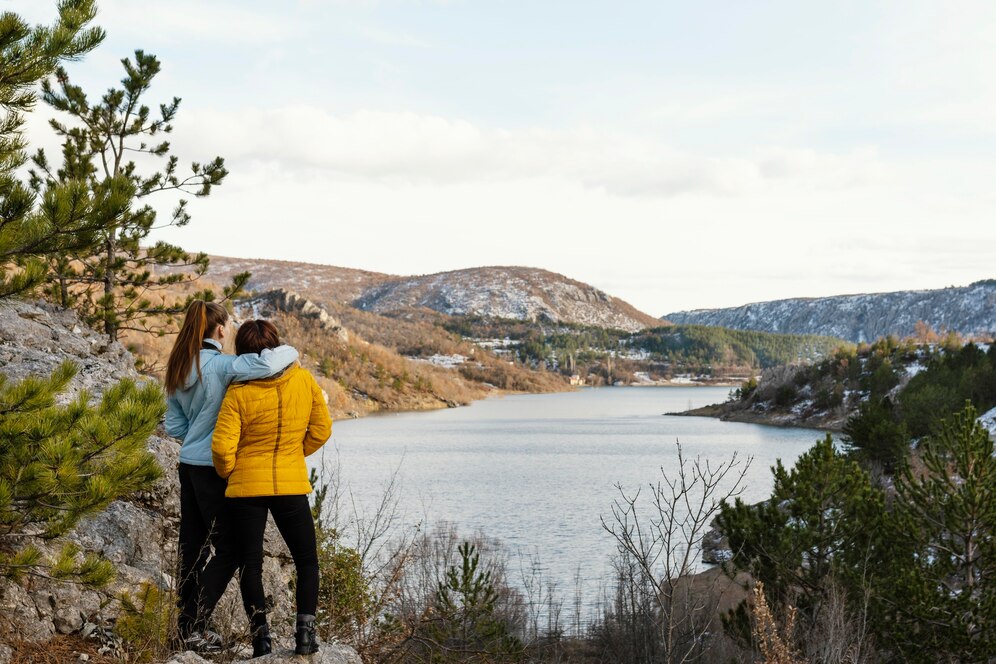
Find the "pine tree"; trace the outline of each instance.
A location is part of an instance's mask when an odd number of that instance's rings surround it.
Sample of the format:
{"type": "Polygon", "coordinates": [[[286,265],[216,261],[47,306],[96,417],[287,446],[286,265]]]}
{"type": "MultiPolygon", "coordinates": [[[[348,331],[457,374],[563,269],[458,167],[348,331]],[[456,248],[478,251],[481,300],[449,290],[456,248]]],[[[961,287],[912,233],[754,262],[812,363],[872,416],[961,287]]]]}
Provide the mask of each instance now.
{"type": "MultiPolygon", "coordinates": [[[[844,589],[859,595],[880,550],[877,544],[877,525],[884,516],[884,495],[873,486],[867,473],[835,448],[830,434],[801,456],[789,472],[780,462],[773,468],[774,488],[770,500],[755,506],[745,504],[738,498],[733,505],[723,504],[717,523],[729,541],[734,556],[729,564],[732,569],[749,571],[756,580],[763,582],[768,601],[775,610],[797,607],[800,626],[804,631],[812,628],[826,602],[832,584],[842,585],[844,589]]],[[[750,634],[746,604],[742,604],[725,623],[732,632],[741,636],[750,634]]]]}
{"type": "Polygon", "coordinates": [[[56,539],[75,526],[83,518],[102,510],[114,499],[142,488],[159,477],[161,471],[144,444],[166,410],[161,388],[151,381],[140,386],[128,379],[111,386],[96,405],[89,404],[90,396],[84,391],[67,405],[56,405],[56,396],[65,389],[78,370],[67,361],[48,377],[29,377],[12,385],[0,374],[0,514],[0,574],[15,578],[30,573],[60,578],[71,577],[92,584],[108,580],[113,568],[93,555],[80,559],[78,549],[68,544],[55,562],[45,560],[39,548],[25,543],[28,538],[56,539]]]}
{"type": "Polygon", "coordinates": [[[438,583],[434,606],[437,619],[427,631],[427,638],[442,648],[434,651],[431,661],[437,662],[466,661],[481,661],[481,655],[487,656],[487,661],[502,661],[502,656],[510,656],[521,650],[521,645],[511,633],[508,625],[499,616],[497,606],[499,596],[490,571],[480,569],[480,556],[473,544],[465,542],[457,548],[460,555],[460,567],[449,567],[444,580],[438,583]]]}
{"type": "Polygon", "coordinates": [[[996,655],[996,447],[986,430],[978,423],[976,410],[969,404],[961,412],[943,421],[939,433],[929,439],[921,451],[922,468],[906,468],[898,479],[892,539],[893,560],[888,569],[894,572],[880,590],[891,610],[880,627],[885,641],[908,661],[932,662],[949,661],[986,661],[996,655]]]}
{"type": "MultiPolygon", "coordinates": [[[[228,175],[221,156],[204,163],[194,162],[185,176],[168,140],[181,100],[176,97],[154,111],[143,101],[162,65],[155,56],[137,49],[133,59],[122,59],[125,75],[119,88],[111,88],[97,101],[91,101],[80,86],[72,84],[64,68],[57,69],[54,83],[47,79],[42,86],[44,100],[54,109],[70,117],[68,123],[53,119],[50,124],[63,141],[61,168],[55,169],[41,150],[33,158],[32,184],[41,192],[71,182],[85,182],[96,195],[108,195],[111,191],[127,192],[129,206],[107,215],[97,244],[83,250],[50,258],[51,297],[66,307],[75,306],[89,323],[99,325],[112,340],[124,330],[162,331],[162,317],[180,313],[188,303],[169,302],[161,292],[176,284],[197,279],[207,271],[209,257],[202,253],[192,254],[165,242],[142,245],[155,228],[186,225],[190,220],[187,198],[180,198],[169,219],[160,225],[148,197],[168,192],[204,197],[228,175]],[[136,158],[144,164],[165,159],[161,170],[143,172],[136,158]],[[168,272],[156,272],[163,267],[175,268],[168,272]]],[[[250,276],[243,272],[225,291],[226,299],[238,292],[250,276]]],[[[187,298],[214,299],[214,293],[208,289],[187,298]]]]}
{"type": "MultiPolygon", "coordinates": [[[[109,388],[99,404],[91,405],[85,392],[65,406],[55,406],[55,399],[76,373],[76,367],[66,363],[48,377],[31,377],[12,385],[0,374],[0,574],[12,577],[35,574],[94,583],[106,581],[113,571],[109,563],[93,555],[84,556],[74,545],[66,545],[50,560],[29,538],[56,539],[88,515],[100,510],[115,498],[146,485],[161,472],[143,445],[164,412],[162,390],[154,384],[139,386],[128,380],[109,388]]],[[[57,69],[60,61],[76,59],[95,47],[105,37],[102,30],[88,26],[95,16],[94,0],[61,0],[57,6],[58,17],[53,25],[32,27],[14,13],[0,13],[0,299],[31,291],[46,278],[45,257],[92,248],[108,220],[127,210],[132,196],[117,183],[95,190],[85,180],[69,178],[46,187],[42,196],[18,179],[17,170],[26,163],[26,143],[23,136],[24,116],[34,106],[36,84],[57,69]]]]}
{"type": "Polygon", "coordinates": [[[94,0],[62,0],[58,5],[58,17],[52,26],[30,26],[16,14],[9,12],[0,13],[0,298],[29,291],[44,281],[47,270],[42,256],[73,251],[93,244],[103,218],[121,202],[109,196],[94,196],[83,183],[65,182],[46,191],[40,206],[36,193],[17,178],[17,170],[26,163],[26,143],[23,136],[24,116],[35,104],[37,83],[53,72],[61,61],[78,58],[98,45],[105,35],[101,29],[88,26],[96,13],[94,0]]]}

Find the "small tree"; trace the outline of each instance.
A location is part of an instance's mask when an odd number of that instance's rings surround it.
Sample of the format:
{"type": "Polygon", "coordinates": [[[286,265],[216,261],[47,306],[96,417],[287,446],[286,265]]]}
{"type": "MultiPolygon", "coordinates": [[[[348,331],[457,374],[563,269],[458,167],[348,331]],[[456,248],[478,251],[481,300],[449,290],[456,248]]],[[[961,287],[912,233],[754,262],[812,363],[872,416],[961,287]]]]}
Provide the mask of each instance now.
{"type": "Polygon", "coordinates": [[[475,661],[486,655],[488,661],[501,661],[514,655],[522,649],[521,643],[512,634],[509,626],[499,615],[498,608],[499,592],[492,580],[491,571],[480,569],[480,556],[472,542],[464,542],[458,547],[460,566],[449,567],[443,581],[439,582],[433,607],[434,620],[429,623],[425,631],[425,637],[432,645],[431,662],[475,661]]]}
{"type": "MultiPolygon", "coordinates": [[[[91,324],[99,324],[112,340],[123,330],[162,330],[149,320],[178,313],[184,308],[155,295],[170,286],[201,277],[209,267],[206,253],[191,254],[163,241],[147,247],[143,243],[154,229],[170,226],[185,226],[190,220],[186,198],[180,198],[169,219],[161,225],[149,197],[164,191],[204,197],[228,175],[221,156],[204,163],[193,162],[187,176],[180,173],[179,161],[164,136],[170,133],[181,101],[176,97],[160,106],[156,115],[143,100],[161,67],[157,57],[137,49],[134,60],[122,59],[125,75],[119,88],[110,88],[97,103],[88,99],[82,88],[71,83],[64,68],[57,69],[54,83],[47,79],[42,86],[44,100],[56,110],[69,116],[71,123],[52,119],[51,126],[63,140],[61,168],[54,169],[42,150],[34,156],[33,184],[38,191],[47,191],[69,182],[85,182],[97,196],[118,192],[125,194],[128,206],[106,211],[97,243],[82,250],[53,256],[49,262],[50,294],[65,307],[75,306],[91,324]],[[162,169],[145,172],[142,168],[165,159],[162,169]],[[155,272],[162,267],[175,268],[169,272],[155,272]]],[[[224,293],[229,297],[245,285],[249,275],[243,272],[224,293]]],[[[206,291],[190,296],[213,299],[213,292],[206,291]]]]}
{"type": "Polygon", "coordinates": [[[987,431],[978,423],[976,410],[969,404],[964,410],[942,422],[940,432],[928,440],[922,451],[923,469],[906,468],[897,482],[896,518],[892,535],[894,560],[888,569],[894,572],[881,589],[891,610],[881,625],[885,638],[907,661],[937,662],[946,661],[986,661],[996,653],[996,448],[987,431]]]}
{"type": "Polygon", "coordinates": [[[67,532],[85,517],[103,509],[114,499],[142,488],[159,477],[161,470],[144,445],[166,410],[161,388],[153,381],[140,385],[126,379],[107,389],[98,405],[90,405],[86,391],[66,405],[55,405],[56,396],[66,388],[78,369],[67,361],[48,377],[33,377],[11,384],[0,374],[0,514],[0,574],[16,578],[28,574],[77,579],[97,585],[109,579],[113,568],[93,555],[79,560],[79,550],[67,545],[54,563],[45,559],[38,547],[25,543],[30,536],[52,541],[67,532]]]}
{"type": "Polygon", "coordinates": [[[860,461],[878,466],[887,474],[892,475],[909,457],[911,438],[904,423],[895,411],[892,401],[887,397],[872,397],[859,405],[858,412],[849,418],[844,428],[844,433],[849,446],[849,452],[856,456],[860,461]]]}
{"type": "MultiPolygon", "coordinates": [[[[768,603],[777,614],[795,606],[799,626],[803,634],[813,634],[826,615],[832,594],[838,584],[848,592],[852,607],[863,606],[863,586],[874,555],[881,552],[877,538],[884,512],[884,496],[858,464],[836,450],[830,434],[800,457],[790,472],[779,461],[773,469],[774,486],[771,498],[760,505],[747,505],[738,499],[732,504],[724,504],[717,520],[719,527],[728,538],[733,554],[728,567],[749,572],[755,580],[762,582],[768,603]]],[[[750,633],[750,615],[745,603],[724,621],[728,630],[736,636],[746,639],[750,633]]],[[[820,644],[807,643],[807,649],[817,649],[820,644]]]]}

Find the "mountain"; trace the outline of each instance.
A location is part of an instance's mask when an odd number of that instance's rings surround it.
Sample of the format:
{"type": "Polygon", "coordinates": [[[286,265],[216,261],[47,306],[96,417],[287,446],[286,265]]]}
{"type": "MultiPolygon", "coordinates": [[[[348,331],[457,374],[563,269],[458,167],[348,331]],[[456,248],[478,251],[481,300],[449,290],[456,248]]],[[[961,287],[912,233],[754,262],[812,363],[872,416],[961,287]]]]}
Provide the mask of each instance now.
{"type": "Polygon", "coordinates": [[[359,297],[370,288],[384,282],[398,277],[381,273],[321,264],[265,259],[250,259],[219,256],[210,256],[210,276],[213,281],[224,283],[236,274],[245,271],[252,272],[249,288],[261,292],[283,288],[292,290],[312,300],[323,302],[349,302],[359,297]]]}
{"type": "Polygon", "coordinates": [[[549,271],[524,267],[479,267],[419,276],[397,276],[333,266],[270,260],[242,259],[211,256],[211,279],[222,282],[240,271],[250,271],[253,275],[248,287],[258,291],[287,288],[319,303],[349,303],[362,310],[379,313],[426,309],[449,315],[468,315],[539,322],[564,323],[616,328],[629,331],[661,326],[662,322],[625,302],[589,285],[549,271]]]}
{"type": "Polygon", "coordinates": [[[748,304],[734,308],[685,311],[667,314],[664,318],[675,324],[692,324],[795,334],[811,334],[843,338],[853,342],[868,342],[883,336],[892,335],[903,337],[913,335],[917,323],[922,321],[935,330],[947,330],[969,335],[987,335],[996,330],[996,279],[976,282],[966,287],[952,287],[941,289],[846,295],[818,298],[798,298],[748,304]]]}
{"type": "Polygon", "coordinates": [[[354,301],[354,306],[364,310],[383,313],[405,309],[425,307],[449,315],[467,315],[555,323],[560,322],[621,329],[631,331],[662,325],[660,321],[639,311],[627,303],[589,285],[546,270],[521,267],[481,267],[386,281],[370,289],[354,301]]]}

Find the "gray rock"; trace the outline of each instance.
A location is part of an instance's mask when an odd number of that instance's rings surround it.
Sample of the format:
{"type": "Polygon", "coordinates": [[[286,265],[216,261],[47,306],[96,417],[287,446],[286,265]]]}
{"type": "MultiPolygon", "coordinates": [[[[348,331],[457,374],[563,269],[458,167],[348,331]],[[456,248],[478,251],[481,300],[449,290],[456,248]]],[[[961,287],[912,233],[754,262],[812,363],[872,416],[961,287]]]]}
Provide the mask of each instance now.
{"type": "Polygon", "coordinates": [[[275,652],[265,656],[249,660],[239,660],[239,664],[272,664],[297,663],[307,662],[311,664],[362,664],[361,658],[352,648],[336,642],[321,643],[319,652],[309,656],[303,656],[295,655],[293,650],[285,648],[275,648],[275,652]]]}
{"type": "Polygon", "coordinates": [[[0,372],[13,380],[19,380],[29,375],[47,375],[65,360],[72,360],[80,370],[67,390],[59,398],[59,403],[67,403],[84,390],[97,397],[109,386],[124,377],[138,378],[132,355],[118,342],[108,342],[106,337],[82,325],[74,312],[61,310],[50,304],[7,299],[0,303],[0,372]]]}
{"type": "Polygon", "coordinates": [[[118,500],[112,503],[104,512],[84,520],[69,537],[85,550],[99,553],[116,565],[119,569],[128,571],[129,581],[149,580],[161,585],[166,585],[168,571],[163,568],[164,552],[168,552],[173,544],[162,516],[133,503],[118,500]]]}
{"type": "Polygon", "coordinates": [[[195,652],[187,651],[186,652],[178,653],[172,656],[165,664],[211,664],[210,660],[205,659],[195,652]]]}
{"type": "Polygon", "coordinates": [[[142,506],[170,519],[178,519],[180,510],[179,499],[179,477],[177,471],[179,460],[180,445],[178,441],[165,435],[160,431],[149,439],[148,448],[163,470],[163,475],[148,490],[140,492],[134,499],[142,506]]]}
{"type": "Polygon", "coordinates": [[[726,537],[714,523],[713,523],[703,536],[702,543],[702,562],[709,564],[719,564],[731,560],[733,555],[728,539],[726,537]]]}
{"type": "Polygon", "coordinates": [[[42,641],[48,639],[56,632],[49,613],[40,612],[32,596],[27,590],[17,583],[6,579],[0,579],[0,614],[8,624],[12,633],[16,633],[18,637],[26,641],[42,641]]]}

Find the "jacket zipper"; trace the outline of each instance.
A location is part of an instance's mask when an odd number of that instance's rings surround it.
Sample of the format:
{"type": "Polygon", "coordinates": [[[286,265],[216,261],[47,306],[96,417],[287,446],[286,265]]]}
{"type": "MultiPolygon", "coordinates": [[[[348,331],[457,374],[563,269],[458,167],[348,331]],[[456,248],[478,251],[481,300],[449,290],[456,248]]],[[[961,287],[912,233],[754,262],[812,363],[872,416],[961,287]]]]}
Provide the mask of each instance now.
{"type": "Polygon", "coordinates": [[[274,445],[272,467],[273,495],[278,495],[277,486],[277,454],[280,442],[283,418],[282,413],[282,390],[279,384],[276,386],[277,398],[277,422],[276,439],[274,445]]]}

